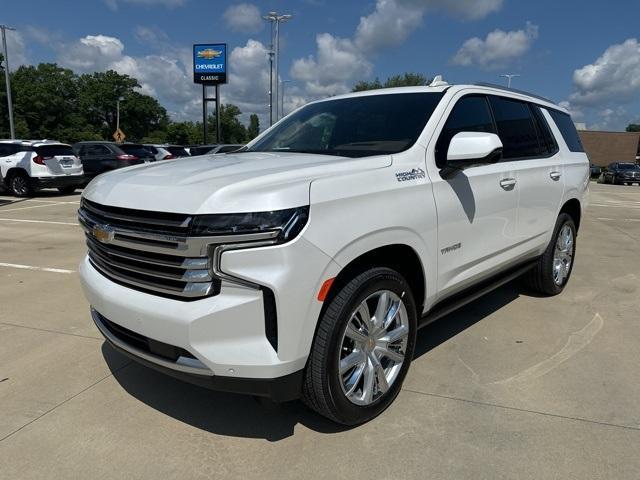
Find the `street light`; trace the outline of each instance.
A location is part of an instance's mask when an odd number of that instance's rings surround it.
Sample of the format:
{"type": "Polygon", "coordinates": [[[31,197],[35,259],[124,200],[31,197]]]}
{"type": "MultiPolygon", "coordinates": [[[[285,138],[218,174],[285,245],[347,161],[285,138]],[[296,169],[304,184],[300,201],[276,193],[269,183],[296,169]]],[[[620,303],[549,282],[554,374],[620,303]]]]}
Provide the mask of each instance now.
{"type": "Polygon", "coordinates": [[[280,114],[283,118],[285,115],[284,109],[285,91],[285,87],[286,83],[290,83],[293,81],[289,80],[283,80],[280,82],[282,90],[281,97],[281,105],[280,114]]]}
{"type": "Polygon", "coordinates": [[[499,76],[508,79],[508,88],[511,88],[512,79],[518,77],[522,76],[518,74],[503,74],[499,76]]]}
{"type": "Polygon", "coordinates": [[[8,52],[6,38],[6,30],[15,31],[15,28],[10,27],[5,25],[0,25],[0,29],[2,33],[2,37],[4,56],[4,64],[5,76],[7,95],[8,109],[10,129],[10,133],[11,139],[15,139],[15,134],[13,114],[13,109],[11,91],[10,78],[9,65],[8,52]]]}
{"type": "MultiPolygon", "coordinates": [[[[293,18],[293,16],[289,14],[283,14],[281,15],[274,11],[272,11],[262,17],[264,19],[272,23],[272,40],[275,35],[275,41],[272,41],[272,50],[274,59],[272,61],[275,65],[275,75],[272,76],[271,84],[273,93],[276,100],[276,116],[276,121],[280,118],[278,117],[279,81],[279,29],[280,23],[283,23],[293,18]],[[273,77],[275,77],[275,82],[273,82],[273,77]]],[[[273,111],[273,100],[271,103],[271,111],[273,111]]]]}
{"type": "Polygon", "coordinates": [[[120,102],[124,100],[124,97],[120,96],[117,100],[117,115],[116,126],[116,130],[117,132],[120,128],[120,102]]]}

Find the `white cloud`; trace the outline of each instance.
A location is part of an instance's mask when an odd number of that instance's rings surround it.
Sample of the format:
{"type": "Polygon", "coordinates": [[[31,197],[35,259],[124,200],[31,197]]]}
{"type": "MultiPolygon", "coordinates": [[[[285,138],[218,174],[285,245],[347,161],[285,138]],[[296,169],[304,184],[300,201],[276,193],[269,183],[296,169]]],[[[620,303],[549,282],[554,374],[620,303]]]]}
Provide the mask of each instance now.
{"type": "Polygon", "coordinates": [[[349,91],[351,84],[370,75],[372,68],[371,60],[377,52],[400,45],[422,24],[425,14],[430,11],[441,10],[461,19],[468,20],[481,18],[501,7],[503,0],[376,0],[375,8],[369,15],[361,17],[352,38],[340,38],[325,32],[316,36],[317,50],[315,54],[295,60],[291,69],[291,77],[304,82],[307,95],[314,97],[333,95],[349,91]]]}
{"type": "Polygon", "coordinates": [[[317,51],[316,55],[295,60],[291,69],[291,74],[295,79],[306,82],[306,89],[309,94],[315,96],[325,96],[343,93],[349,90],[347,82],[355,78],[364,77],[370,74],[372,66],[350,39],[337,38],[327,33],[316,35],[317,51]]]}
{"type": "Polygon", "coordinates": [[[466,40],[451,61],[454,65],[469,66],[476,65],[482,68],[489,69],[499,68],[520,57],[527,52],[538,37],[538,26],[527,22],[526,28],[507,32],[497,29],[489,33],[485,39],[476,37],[466,40]]]}
{"type": "Polygon", "coordinates": [[[590,107],[611,103],[622,103],[640,95],[640,44],[637,39],[633,38],[627,40],[621,44],[612,45],[593,63],[576,70],[573,75],[573,81],[576,91],[571,95],[570,100],[572,104],[590,107]]]}
{"type": "Polygon", "coordinates": [[[117,11],[120,3],[125,3],[133,5],[146,6],[163,6],[169,8],[173,8],[182,6],[186,4],[187,0],[104,0],[104,3],[112,10],[117,11]]]}
{"type": "Polygon", "coordinates": [[[480,19],[493,12],[499,10],[502,6],[504,0],[398,0],[401,4],[422,6],[425,8],[429,8],[442,10],[457,18],[472,20],[480,19]]]}
{"type": "MultiPolygon", "coordinates": [[[[6,33],[7,46],[9,61],[9,67],[12,72],[19,67],[28,63],[26,47],[23,35],[19,31],[11,30],[7,30],[6,33]]],[[[0,46],[0,53],[2,53],[0,46]]]]}
{"type": "Polygon", "coordinates": [[[59,60],[61,64],[76,71],[85,72],[90,72],[107,69],[112,63],[121,59],[124,49],[124,45],[118,38],[102,35],[89,35],[82,38],[78,41],[61,49],[64,53],[59,60]]]}
{"type": "Polygon", "coordinates": [[[579,120],[588,120],[589,128],[607,130],[620,130],[633,120],[633,115],[628,112],[626,107],[640,108],[640,42],[635,38],[631,38],[620,44],[611,45],[592,63],[575,70],[573,74],[573,82],[574,90],[567,100],[560,103],[571,112],[573,117],[579,120]]]}
{"type": "Polygon", "coordinates": [[[261,30],[264,24],[259,8],[253,4],[243,3],[229,6],[224,13],[223,17],[232,30],[245,33],[255,33],[261,30]]]}

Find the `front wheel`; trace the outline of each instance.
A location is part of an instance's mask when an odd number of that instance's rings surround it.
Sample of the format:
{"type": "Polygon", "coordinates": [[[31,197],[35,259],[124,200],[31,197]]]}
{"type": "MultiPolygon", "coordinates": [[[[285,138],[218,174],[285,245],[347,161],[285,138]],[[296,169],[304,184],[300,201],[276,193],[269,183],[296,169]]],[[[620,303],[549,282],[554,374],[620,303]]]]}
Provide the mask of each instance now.
{"type": "Polygon", "coordinates": [[[305,372],[303,387],[303,401],[316,412],[338,423],[352,425],[363,423],[377,416],[391,404],[399,392],[414,353],[417,324],[416,307],[411,290],[405,279],[397,272],[388,268],[373,268],[358,275],[339,288],[322,314],[305,372]]]}
{"type": "Polygon", "coordinates": [[[561,213],[558,217],[554,230],[551,242],[527,278],[529,286],[539,293],[552,296],[561,293],[568,281],[573,269],[576,245],[576,228],[572,217],[565,213],[561,213]]]}

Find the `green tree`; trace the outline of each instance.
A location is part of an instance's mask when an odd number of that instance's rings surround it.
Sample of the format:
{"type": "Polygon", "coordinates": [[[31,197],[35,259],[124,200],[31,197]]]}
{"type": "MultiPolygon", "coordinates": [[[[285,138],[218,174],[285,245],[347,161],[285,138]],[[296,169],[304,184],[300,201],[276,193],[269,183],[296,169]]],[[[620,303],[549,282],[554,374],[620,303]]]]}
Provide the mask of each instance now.
{"type": "Polygon", "coordinates": [[[640,132],[640,124],[632,124],[634,123],[627,125],[626,130],[628,132],[640,132]]]}
{"type": "Polygon", "coordinates": [[[420,73],[405,72],[404,74],[391,76],[382,84],[378,78],[371,82],[365,81],[360,81],[353,87],[352,91],[354,92],[385,88],[390,88],[406,86],[425,86],[433,80],[420,73]]]}
{"type": "Polygon", "coordinates": [[[220,110],[221,137],[218,141],[215,134],[215,116],[210,116],[208,124],[209,132],[211,132],[210,138],[213,138],[214,143],[245,143],[247,139],[247,129],[244,124],[241,123],[238,117],[243,113],[241,111],[236,105],[230,104],[221,105],[220,110]]]}
{"type": "Polygon", "coordinates": [[[202,143],[202,124],[189,121],[184,121],[182,122],[171,122],[167,128],[167,136],[166,138],[169,143],[184,145],[192,145],[202,143]]]}
{"type": "Polygon", "coordinates": [[[260,133],[260,129],[259,118],[257,114],[251,114],[250,117],[249,125],[247,129],[247,141],[253,140],[260,133]]]}

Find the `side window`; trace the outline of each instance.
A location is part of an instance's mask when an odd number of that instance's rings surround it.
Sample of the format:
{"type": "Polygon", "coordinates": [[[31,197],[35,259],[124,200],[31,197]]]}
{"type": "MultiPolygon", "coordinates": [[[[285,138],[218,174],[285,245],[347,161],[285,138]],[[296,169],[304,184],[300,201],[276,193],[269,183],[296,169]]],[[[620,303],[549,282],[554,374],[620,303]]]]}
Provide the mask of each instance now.
{"type": "Polygon", "coordinates": [[[551,156],[558,152],[558,146],[540,107],[536,105],[530,104],[531,111],[532,110],[538,134],[540,147],[540,154],[543,156],[551,156]]]}
{"type": "Polygon", "coordinates": [[[496,133],[486,97],[482,95],[472,95],[464,97],[457,102],[451,112],[437,141],[435,151],[436,164],[439,168],[443,168],[446,162],[446,157],[451,140],[457,133],[464,132],[481,132],[496,133]]]}
{"type": "Polygon", "coordinates": [[[11,145],[5,144],[0,144],[0,157],[3,157],[8,156],[13,154],[13,150],[11,149],[11,145]]]}
{"type": "Polygon", "coordinates": [[[571,118],[568,114],[555,110],[548,110],[561,133],[570,151],[575,152],[584,152],[584,149],[575,126],[571,118]]]}
{"type": "Polygon", "coordinates": [[[91,145],[87,147],[86,155],[100,155],[109,154],[110,152],[108,148],[102,145],[91,145]]]}
{"type": "Polygon", "coordinates": [[[502,97],[490,96],[489,98],[495,119],[499,136],[503,144],[503,158],[507,160],[512,159],[534,157],[539,155],[540,148],[538,143],[538,139],[533,117],[527,103],[516,100],[507,99],[502,97]]]}

